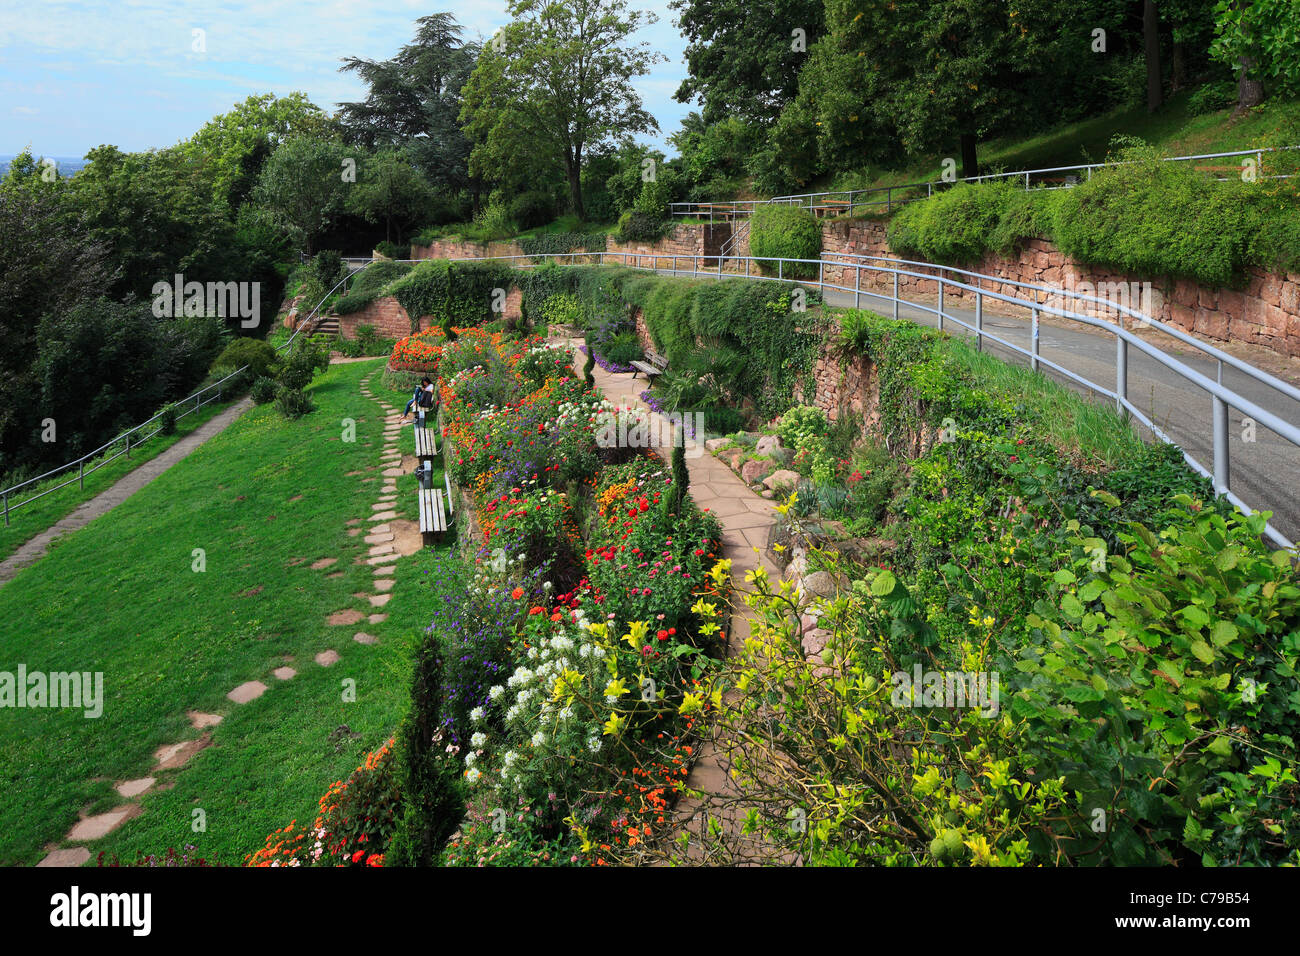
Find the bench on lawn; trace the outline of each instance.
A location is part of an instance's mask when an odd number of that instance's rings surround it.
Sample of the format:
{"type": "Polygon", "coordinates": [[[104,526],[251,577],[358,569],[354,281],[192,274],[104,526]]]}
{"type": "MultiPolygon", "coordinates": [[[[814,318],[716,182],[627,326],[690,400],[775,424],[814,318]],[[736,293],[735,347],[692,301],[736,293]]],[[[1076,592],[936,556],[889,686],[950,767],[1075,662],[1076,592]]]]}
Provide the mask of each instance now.
{"type": "Polygon", "coordinates": [[[449,518],[450,494],[445,495],[442,489],[422,486],[419,490],[419,525],[421,533],[436,533],[445,532],[450,529],[449,518]]]}
{"type": "Polygon", "coordinates": [[[648,381],[661,374],[667,370],[668,362],[667,358],[653,350],[647,350],[646,356],[647,361],[634,361],[630,363],[634,370],[633,377],[639,372],[644,373],[648,381]]]}
{"type": "Polygon", "coordinates": [[[434,457],[437,453],[437,429],[425,427],[418,423],[414,429],[415,447],[416,456],[420,459],[426,459],[434,457]]]}

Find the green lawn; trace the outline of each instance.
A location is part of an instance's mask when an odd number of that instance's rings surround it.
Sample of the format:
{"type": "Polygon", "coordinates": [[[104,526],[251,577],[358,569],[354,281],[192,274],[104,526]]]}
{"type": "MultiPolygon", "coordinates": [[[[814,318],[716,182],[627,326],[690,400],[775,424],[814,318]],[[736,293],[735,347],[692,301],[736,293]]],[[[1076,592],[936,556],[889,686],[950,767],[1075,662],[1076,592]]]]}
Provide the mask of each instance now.
{"type": "Polygon", "coordinates": [[[373,571],[355,560],[367,552],[361,537],[348,536],[347,520],[368,515],[380,489],[381,411],[356,386],[366,375],[378,387],[380,361],[335,365],[311,386],[317,410],[297,422],[284,421],[271,406],[257,406],[121,506],[67,538],[0,591],[0,620],[6,621],[0,670],[103,671],[106,700],[103,717],[88,721],[79,711],[0,708],[0,774],[8,797],[0,805],[0,864],[33,863],[76,822],[78,809],[107,810],[121,803],[111,784],[151,774],[156,747],[196,737],[184,713],[193,709],[225,715],[210,745],[181,770],[159,775],[165,789],[143,797],[144,814],[89,848],[130,856],[193,843],[204,854],[235,864],[288,820],[310,821],[328,783],[344,777],[395,729],[408,704],[409,655],[428,617],[420,598],[423,578],[438,557],[429,549],[399,561],[388,621],[330,628],[324,618],[339,609],[373,610],[356,593],[369,592],[373,571]],[[255,678],[270,686],[262,698],[240,707],[225,699],[229,689],[255,678]],[[313,655],[331,647],[343,658],[328,670],[314,664],[313,655]],[[298,676],[281,683],[270,672],[291,658],[298,676]],[[356,680],[356,702],[343,703],[341,681],[356,680]],[[355,443],[341,441],[345,418],[357,420],[355,443]],[[192,832],[192,810],[206,812],[207,832],[192,832]],[[379,637],[378,645],[362,646],[351,638],[360,629],[379,637]],[[206,552],[206,572],[191,570],[196,547],[206,552]],[[312,571],[311,561],[337,556],[334,567],[312,571]],[[360,737],[333,734],[342,724],[360,737]]]}
{"type": "MultiPolygon", "coordinates": [[[[122,456],[86,476],[82,487],[75,482],[78,473],[75,469],[22,489],[11,500],[11,505],[72,478],[73,483],[10,512],[10,526],[0,528],[0,560],[7,558],[23,544],[73,512],[83,503],[108,488],[118,480],[142,464],[152,459],[229,406],[229,402],[206,405],[177,422],[177,432],[169,436],[158,434],[147,440],[138,450],[134,446],[129,457],[122,456]]],[[[110,449],[106,454],[111,456],[121,451],[120,445],[110,449]]],[[[101,458],[87,463],[89,469],[101,458]]]]}
{"type": "MultiPolygon", "coordinates": [[[[1193,116],[1188,110],[1189,91],[1174,95],[1156,114],[1148,114],[1144,106],[1127,107],[1028,137],[1006,136],[979,143],[979,160],[982,167],[1009,171],[1105,161],[1111,137],[1117,134],[1136,136],[1164,150],[1167,155],[1191,155],[1248,149],[1265,143],[1283,118],[1300,116],[1300,101],[1276,101],[1267,108],[1233,119],[1228,110],[1193,116]]],[[[894,170],[872,169],[866,174],[846,171],[804,191],[858,188],[940,180],[942,157],[928,155],[894,170]]]]}

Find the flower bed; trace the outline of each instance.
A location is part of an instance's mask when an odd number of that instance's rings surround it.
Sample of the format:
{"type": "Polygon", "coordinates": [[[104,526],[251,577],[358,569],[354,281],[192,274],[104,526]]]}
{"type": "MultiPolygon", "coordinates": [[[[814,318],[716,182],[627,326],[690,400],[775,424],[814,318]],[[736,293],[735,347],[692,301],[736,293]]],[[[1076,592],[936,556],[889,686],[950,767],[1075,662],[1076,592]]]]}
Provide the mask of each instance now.
{"type": "Polygon", "coordinates": [[[400,339],[394,345],[387,367],[393,371],[407,371],[424,373],[432,376],[436,374],[443,347],[446,342],[446,336],[442,329],[435,327],[400,339]]]}

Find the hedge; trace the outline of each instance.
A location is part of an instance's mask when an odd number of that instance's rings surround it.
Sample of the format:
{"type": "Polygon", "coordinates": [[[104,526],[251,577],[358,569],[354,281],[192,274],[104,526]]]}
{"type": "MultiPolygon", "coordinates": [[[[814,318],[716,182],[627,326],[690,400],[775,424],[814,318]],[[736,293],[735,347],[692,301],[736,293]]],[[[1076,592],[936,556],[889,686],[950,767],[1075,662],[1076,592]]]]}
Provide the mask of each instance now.
{"type": "Polygon", "coordinates": [[[751,219],[750,244],[751,255],[759,259],[759,266],[765,273],[774,274],[780,271],[782,275],[798,278],[815,276],[818,270],[814,264],[789,265],[779,268],[777,263],[765,260],[780,258],[808,260],[819,260],[821,253],[821,229],[815,217],[803,207],[775,204],[764,204],[757,206],[751,219]]]}
{"type": "Polygon", "coordinates": [[[363,309],[382,294],[386,286],[411,271],[412,266],[407,263],[380,260],[373,263],[358,274],[350,290],[335,303],[335,312],[340,315],[352,314],[363,309]]]}
{"type": "Polygon", "coordinates": [[[497,317],[492,307],[499,297],[493,293],[497,290],[508,290],[515,282],[515,271],[508,264],[491,261],[457,262],[435,259],[419,263],[410,273],[393,283],[387,291],[396,298],[409,315],[414,331],[420,317],[428,315],[445,328],[476,326],[497,317]]]}

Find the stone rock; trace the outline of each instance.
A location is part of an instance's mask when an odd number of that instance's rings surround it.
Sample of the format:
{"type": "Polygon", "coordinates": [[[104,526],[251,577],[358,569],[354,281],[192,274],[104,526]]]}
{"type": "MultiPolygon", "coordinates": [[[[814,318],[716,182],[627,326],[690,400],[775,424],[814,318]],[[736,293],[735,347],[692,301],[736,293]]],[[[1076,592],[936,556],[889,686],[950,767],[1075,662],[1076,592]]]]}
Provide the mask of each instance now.
{"type": "Polygon", "coordinates": [[[147,791],[153,786],[156,781],[155,777],[150,776],[134,780],[126,781],[117,784],[115,788],[120,795],[125,798],[129,798],[137,796],[147,791]]]}
{"type": "Polygon", "coordinates": [[[379,642],[377,637],[364,632],[357,632],[353,638],[357,643],[365,645],[373,645],[379,642]]]}
{"type": "Polygon", "coordinates": [[[314,659],[316,663],[323,667],[328,667],[339,661],[340,657],[338,653],[332,649],[318,653],[314,659]]]}
{"type": "Polygon", "coordinates": [[[835,581],[829,573],[824,571],[817,571],[802,578],[801,587],[806,592],[821,597],[829,597],[835,593],[835,581]]]}
{"type": "Polygon", "coordinates": [[[724,437],[711,439],[706,440],[705,445],[706,450],[711,453],[715,453],[720,449],[730,443],[729,439],[724,437]]]}
{"type": "Polygon", "coordinates": [[[717,457],[725,463],[733,470],[738,470],[745,456],[745,449],[738,447],[734,447],[721,452],[717,457]]]}
{"type": "Polygon", "coordinates": [[[296,670],[287,666],[283,666],[273,671],[273,675],[279,680],[286,681],[296,676],[296,670]]]}
{"type": "Polygon", "coordinates": [[[53,851],[35,865],[39,867],[79,867],[91,858],[91,852],[83,847],[69,849],[62,849],[53,851]]]}
{"type": "Polygon", "coordinates": [[[762,481],[774,469],[771,461],[752,459],[745,462],[740,471],[742,479],[748,484],[754,484],[762,481]]]}
{"type": "Polygon", "coordinates": [[[796,487],[800,479],[800,475],[796,472],[789,470],[782,469],[769,474],[762,482],[765,488],[772,490],[782,486],[789,488],[796,487]]]}
{"type": "Polygon", "coordinates": [[[226,695],[231,700],[236,703],[243,704],[251,701],[259,697],[267,690],[267,686],[259,681],[249,681],[240,685],[226,695]]]}
{"type": "Polygon", "coordinates": [[[123,807],[109,812],[87,817],[81,820],[71,829],[66,838],[70,841],[90,841],[100,839],[109,833],[132,815],[132,807],[123,807]]]}
{"type": "Polygon", "coordinates": [[[778,449],[783,447],[779,436],[773,435],[765,435],[758,439],[755,448],[756,455],[772,455],[778,449]]]}

